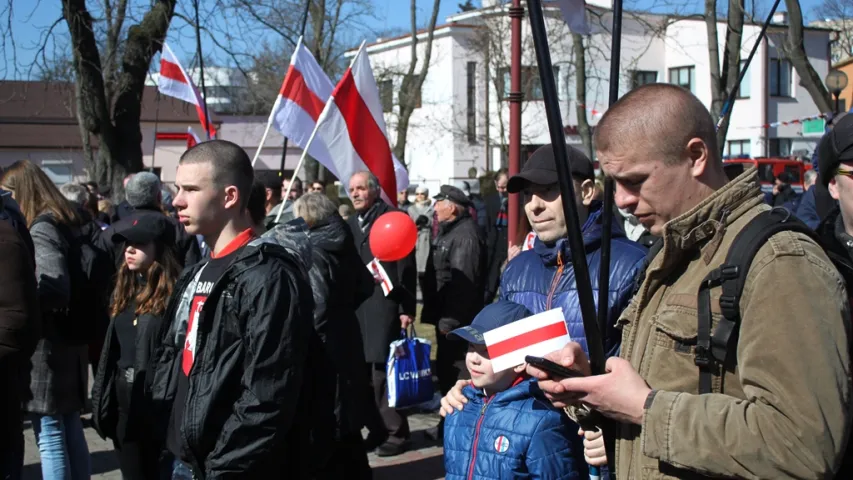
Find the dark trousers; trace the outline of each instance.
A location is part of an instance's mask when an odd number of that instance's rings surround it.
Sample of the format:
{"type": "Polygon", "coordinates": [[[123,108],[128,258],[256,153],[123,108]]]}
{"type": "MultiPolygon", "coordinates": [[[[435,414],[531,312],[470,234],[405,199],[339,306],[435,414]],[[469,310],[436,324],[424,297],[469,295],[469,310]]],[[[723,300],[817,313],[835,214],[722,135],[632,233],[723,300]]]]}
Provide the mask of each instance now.
{"type": "Polygon", "coordinates": [[[368,368],[370,372],[370,381],[372,388],[372,397],[368,406],[368,411],[366,417],[366,425],[372,436],[383,436],[388,435],[388,441],[392,443],[401,443],[407,440],[410,436],[409,424],[405,412],[389,407],[387,397],[386,365],[379,363],[369,363],[368,368]]]}
{"type": "Polygon", "coordinates": [[[436,328],[437,349],[436,356],[436,371],[442,395],[446,395],[459,379],[469,379],[470,375],[467,369],[465,361],[468,348],[468,342],[462,341],[450,340],[436,328]]]}
{"type": "Polygon", "coordinates": [[[159,453],[155,442],[146,439],[149,437],[138,429],[146,427],[136,419],[132,419],[130,415],[134,384],[127,382],[123,370],[119,370],[116,376],[116,392],[118,408],[118,414],[116,430],[117,439],[114,443],[123,480],[158,480],[160,476],[159,453]],[[135,427],[131,427],[131,422],[135,422],[135,427]]]}
{"type": "Polygon", "coordinates": [[[9,420],[8,425],[3,424],[5,431],[0,431],[0,434],[4,436],[0,441],[0,480],[20,480],[22,477],[22,472],[24,460],[24,443],[22,417],[19,410],[11,412],[4,412],[0,413],[7,416],[9,420]],[[17,412],[18,421],[13,420],[17,412]]]}

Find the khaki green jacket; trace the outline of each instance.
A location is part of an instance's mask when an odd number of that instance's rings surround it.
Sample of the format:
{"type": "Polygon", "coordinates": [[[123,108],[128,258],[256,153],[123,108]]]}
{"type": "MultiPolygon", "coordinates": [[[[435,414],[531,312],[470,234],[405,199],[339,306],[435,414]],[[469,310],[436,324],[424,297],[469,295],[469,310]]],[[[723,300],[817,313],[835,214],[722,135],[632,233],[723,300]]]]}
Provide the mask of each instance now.
{"type": "MultiPolygon", "coordinates": [[[[697,478],[704,476],[764,479],[791,478],[826,478],[839,464],[849,430],[851,388],[848,349],[850,325],[849,305],[843,282],[823,250],[805,235],[785,232],[774,235],[753,259],[740,304],[742,322],[736,351],[737,367],[714,378],[714,394],[698,395],[699,370],[694,363],[697,328],[697,295],[702,278],[723,262],[735,237],[752,218],[765,209],[755,169],[751,169],[663,228],[663,249],[650,263],[644,283],[618,321],[624,330],[621,354],[657,392],[646,412],[642,425],[620,425],[616,453],[617,476],[622,479],[697,478]]],[[[720,288],[712,289],[712,309],[714,328],[720,319],[719,302],[720,288]]]]}

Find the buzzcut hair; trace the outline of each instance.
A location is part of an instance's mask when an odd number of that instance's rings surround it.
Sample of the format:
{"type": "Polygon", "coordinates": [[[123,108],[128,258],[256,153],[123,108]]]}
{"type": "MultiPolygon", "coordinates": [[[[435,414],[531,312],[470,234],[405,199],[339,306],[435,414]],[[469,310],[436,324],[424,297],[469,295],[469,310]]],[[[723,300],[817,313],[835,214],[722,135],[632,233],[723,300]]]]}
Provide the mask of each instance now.
{"type": "Polygon", "coordinates": [[[210,164],[212,168],[214,185],[220,188],[233,185],[237,188],[240,200],[240,211],[247,207],[254,179],[254,173],[250,158],[242,148],[233,142],[222,140],[210,140],[198,144],[185,151],[179,160],[179,164],[210,164]]]}
{"type": "Polygon", "coordinates": [[[617,145],[645,147],[647,152],[658,155],[668,165],[679,163],[684,157],[689,139],[699,138],[706,144],[712,163],[721,164],[720,153],[717,140],[715,124],[707,108],[690,91],[674,85],[657,83],[640,86],[624,96],[605,112],[595,129],[594,136],[595,151],[607,151],[617,145]]]}

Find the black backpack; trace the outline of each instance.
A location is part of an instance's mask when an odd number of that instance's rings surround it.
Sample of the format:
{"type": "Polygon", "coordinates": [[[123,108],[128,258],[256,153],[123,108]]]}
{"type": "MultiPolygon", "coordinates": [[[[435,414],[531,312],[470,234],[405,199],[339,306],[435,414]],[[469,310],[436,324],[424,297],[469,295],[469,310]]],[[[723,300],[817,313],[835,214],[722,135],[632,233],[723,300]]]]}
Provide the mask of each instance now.
{"type": "Polygon", "coordinates": [[[73,345],[81,345],[101,342],[98,336],[109,322],[108,306],[115,268],[109,254],[98,246],[101,229],[95,222],[91,221],[85,223],[76,231],[57,221],[51,215],[42,215],[35,219],[31,227],[41,222],[48,222],[56,228],[70,245],[67,259],[71,289],[69,307],[54,315],[54,322],[57,333],[66,342],[73,345]]]}
{"type": "MultiPolygon", "coordinates": [[[[703,280],[698,293],[698,330],[695,363],[699,369],[699,394],[711,393],[713,375],[727,366],[733,366],[736,362],[733,354],[729,357],[729,352],[736,351],[739,325],[741,320],[739,304],[748,272],[754,257],[762,246],[775,234],[784,231],[798,232],[807,235],[820,245],[822,245],[816,233],[784,208],[776,208],[759,214],[736,236],[728,253],[725,262],[706,276],[703,280]],[[720,287],[723,289],[719,301],[722,317],[712,334],[711,330],[712,322],[710,289],[720,287]]],[[[851,448],[853,442],[848,442],[848,446],[836,478],[853,478],[853,452],[851,448]]],[[[832,259],[834,254],[827,251],[827,255],[832,259]]]]}

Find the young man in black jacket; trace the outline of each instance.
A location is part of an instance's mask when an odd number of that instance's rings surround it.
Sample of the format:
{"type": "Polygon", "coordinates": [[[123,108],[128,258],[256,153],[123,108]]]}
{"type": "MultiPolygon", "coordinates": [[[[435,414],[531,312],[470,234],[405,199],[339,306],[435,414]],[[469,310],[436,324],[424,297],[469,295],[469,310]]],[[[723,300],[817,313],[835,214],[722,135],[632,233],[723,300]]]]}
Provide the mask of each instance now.
{"type": "Polygon", "coordinates": [[[175,178],[179,191],[173,202],[181,222],[191,235],[201,235],[211,248],[211,260],[186,269],[178,281],[166,312],[163,330],[153,356],[150,393],[167,448],[176,457],[172,478],[268,478],[272,474],[304,479],[310,417],[306,383],[312,378],[307,366],[313,331],[313,301],[305,264],[281,246],[255,238],[246,207],[253,180],[252,164],[243,149],[231,142],[216,140],[199,144],[182,155],[175,178]]]}

